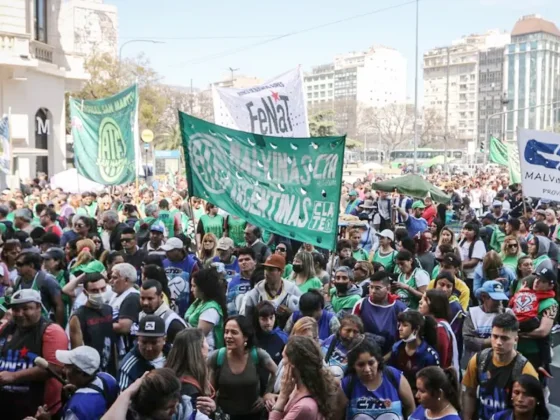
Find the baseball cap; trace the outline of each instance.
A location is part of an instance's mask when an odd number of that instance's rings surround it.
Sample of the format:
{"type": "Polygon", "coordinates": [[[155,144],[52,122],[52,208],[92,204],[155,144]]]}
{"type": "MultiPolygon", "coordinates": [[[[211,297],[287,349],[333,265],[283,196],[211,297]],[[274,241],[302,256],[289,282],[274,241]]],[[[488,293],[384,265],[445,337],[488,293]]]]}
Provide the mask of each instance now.
{"type": "Polygon", "coordinates": [[[498,200],[494,200],[492,204],[493,207],[501,207],[503,206],[502,202],[498,200]]]}
{"type": "Polygon", "coordinates": [[[423,202],[419,200],[417,201],[415,201],[412,205],[412,209],[425,209],[425,206],[423,202]]]}
{"type": "Polygon", "coordinates": [[[33,302],[41,304],[42,302],[40,293],[38,291],[31,289],[20,289],[13,294],[9,299],[7,303],[10,307],[16,305],[28,303],[33,302]]]}
{"type": "Polygon", "coordinates": [[[268,267],[272,267],[277,268],[281,270],[284,270],[286,263],[285,258],[282,256],[278,254],[273,254],[268,257],[263,265],[263,266],[268,267]]]}
{"type": "Polygon", "coordinates": [[[450,265],[455,268],[457,268],[461,266],[461,260],[459,256],[457,256],[454,252],[451,252],[444,254],[442,258],[441,264],[450,265]]]}
{"type": "Polygon", "coordinates": [[[550,283],[555,283],[557,280],[556,276],[553,271],[547,268],[542,268],[537,272],[535,274],[537,277],[542,278],[546,280],[550,283]]]}
{"type": "Polygon", "coordinates": [[[217,246],[217,250],[226,250],[233,249],[234,247],[234,243],[232,239],[227,237],[223,237],[218,240],[217,246]]]}
{"type": "Polygon", "coordinates": [[[137,336],[150,337],[162,337],[166,335],[165,323],[161,317],[154,315],[147,315],[140,321],[138,330],[136,334],[137,336]]]}
{"type": "Polygon", "coordinates": [[[503,217],[501,217],[497,219],[497,223],[500,224],[505,224],[507,222],[507,218],[503,217]]]}
{"type": "Polygon", "coordinates": [[[385,229],[380,232],[376,233],[376,235],[380,237],[384,237],[389,239],[392,241],[394,241],[394,232],[388,229],[385,229]]]}
{"type": "Polygon", "coordinates": [[[43,259],[65,260],[65,255],[64,251],[60,248],[48,248],[46,252],[41,255],[43,259]]]}
{"type": "Polygon", "coordinates": [[[491,213],[488,213],[483,216],[483,219],[486,219],[492,222],[495,222],[496,220],[495,216],[491,213]]]}
{"type": "Polygon", "coordinates": [[[150,227],[150,231],[158,232],[163,234],[164,232],[165,234],[165,228],[162,222],[160,221],[155,221],[150,227]]]}
{"type": "Polygon", "coordinates": [[[546,211],[543,209],[537,209],[536,211],[536,215],[537,214],[541,215],[546,216],[546,211]]]}
{"type": "Polygon", "coordinates": [[[181,239],[177,238],[169,238],[165,244],[160,247],[162,251],[170,251],[176,249],[183,249],[184,245],[181,239]]]}
{"type": "Polygon", "coordinates": [[[100,363],[100,357],[97,350],[88,346],[79,346],[70,351],[64,350],[56,350],[55,356],[58,361],[66,365],[72,365],[88,375],[92,375],[99,369],[100,363]]]}
{"type": "Polygon", "coordinates": [[[489,295],[492,300],[501,301],[505,301],[509,300],[506,294],[505,294],[503,285],[501,282],[492,280],[493,281],[488,281],[484,282],[482,286],[476,290],[475,295],[477,299],[481,299],[480,298],[481,293],[485,293],[489,295]]]}
{"type": "Polygon", "coordinates": [[[355,190],[351,190],[348,194],[350,196],[356,196],[358,195],[356,191],[355,190]]]}

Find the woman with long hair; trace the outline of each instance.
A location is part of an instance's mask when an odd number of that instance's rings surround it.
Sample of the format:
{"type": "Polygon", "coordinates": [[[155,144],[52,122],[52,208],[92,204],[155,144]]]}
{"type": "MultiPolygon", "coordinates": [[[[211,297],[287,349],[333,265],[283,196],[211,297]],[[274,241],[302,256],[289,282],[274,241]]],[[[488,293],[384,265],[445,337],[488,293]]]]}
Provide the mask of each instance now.
{"type": "Polygon", "coordinates": [[[295,282],[302,294],[312,289],[321,289],[323,285],[320,279],[316,277],[313,259],[313,255],[306,251],[300,251],[295,256],[293,262],[293,273],[290,280],[295,282]]]}
{"type": "Polygon", "coordinates": [[[526,255],[519,258],[517,262],[516,273],[516,280],[511,284],[510,291],[510,296],[512,296],[522,287],[523,283],[521,280],[529,276],[533,273],[534,269],[533,260],[530,256],[526,255]]]}
{"type": "Polygon", "coordinates": [[[328,284],[330,280],[330,274],[326,270],[327,266],[327,262],[325,257],[322,253],[318,252],[313,252],[312,254],[316,276],[316,277],[320,279],[321,283],[324,285],[328,284]]]}
{"type": "Polygon", "coordinates": [[[442,252],[438,250],[441,245],[449,245],[453,248],[453,252],[460,256],[460,251],[456,239],[455,234],[451,228],[447,226],[443,226],[440,231],[438,237],[437,247],[435,251],[435,257],[439,259],[442,255],[442,252]]]}
{"type": "Polygon", "coordinates": [[[69,270],[70,274],[75,275],[81,272],[94,272],[105,273],[105,267],[102,263],[95,259],[95,243],[90,239],[85,238],[77,241],[76,245],[77,255],[74,263],[69,266],[69,270]]]}
{"type": "Polygon", "coordinates": [[[368,334],[358,337],[352,345],[352,349],[348,354],[348,373],[341,383],[341,387],[346,397],[346,419],[350,420],[359,417],[375,419],[382,415],[392,418],[406,419],[415,409],[414,397],[409,384],[400,371],[390,366],[386,366],[379,346],[378,346],[368,334]],[[357,401],[378,401],[382,404],[361,404],[357,401]]]}
{"type": "Polygon", "coordinates": [[[434,252],[436,251],[440,236],[440,233],[444,226],[444,222],[440,219],[436,217],[429,226],[429,230],[432,235],[432,244],[431,251],[434,252]]]}
{"type": "Polygon", "coordinates": [[[188,309],[185,315],[185,319],[190,326],[201,329],[206,337],[210,350],[218,349],[224,347],[223,334],[224,319],[227,314],[227,309],[225,293],[220,283],[220,277],[215,268],[200,270],[193,274],[191,285],[193,295],[195,299],[188,309]]]}
{"type": "Polygon", "coordinates": [[[416,398],[420,405],[416,409],[409,418],[409,420],[425,420],[430,419],[453,420],[461,420],[460,413],[461,409],[460,402],[459,384],[456,371],[452,368],[442,369],[440,367],[432,366],[421,369],[416,376],[416,398]]]}
{"type": "Polygon", "coordinates": [[[211,370],[210,380],[218,395],[217,404],[225,413],[229,415],[231,420],[260,420],[264,407],[264,400],[259,396],[265,392],[266,386],[262,386],[260,371],[267,370],[270,374],[275,375],[277,368],[269,355],[263,350],[256,347],[256,340],[251,320],[241,315],[229,318],[225,324],[224,333],[224,339],[226,347],[215,351],[209,355],[208,364],[211,370]]]}
{"type": "Polygon", "coordinates": [[[502,260],[498,253],[492,250],[484,256],[481,267],[480,265],[475,269],[473,285],[473,290],[475,291],[479,289],[486,281],[495,280],[499,281],[503,284],[504,290],[508,290],[516,278],[515,273],[509,268],[504,265],[502,260]]]}
{"type": "Polygon", "coordinates": [[[291,277],[293,270],[292,266],[293,256],[292,249],[291,245],[289,241],[282,241],[277,244],[274,252],[284,257],[286,262],[286,265],[283,273],[282,278],[287,279],[291,277]]]}
{"type": "Polygon", "coordinates": [[[459,372],[459,352],[456,338],[450,325],[451,316],[449,302],[447,295],[444,291],[433,289],[426,291],[420,302],[419,312],[426,317],[431,316],[437,320],[437,342],[436,349],[440,357],[440,363],[443,368],[452,366],[459,372]]]}
{"type": "Polygon", "coordinates": [[[504,266],[508,268],[515,273],[517,267],[517,263],[520,258],[525,255],[522,251],[521,246],[519,239],[515,234],[506,236],[502,245],[501,253],[499,255],[502,260],[504,266]]]}
{"type": "Polygon", "coordinates": [[[2,262],[6,264],[9,274],[9,279],[12,284],[14,283],[18,276],[18,272],[16,266],[16,260],[22,249],[20,241],[16,239],[10,239],[4,242],[1,253],[1,258],[2,262]]]}
{"type": "MultiPolygon", "coordinates": [[[[53,276],[55,278],[62,289],[70,280],[68,271],[66,269],[66,264],[64,251],[59,248],[49,248],[43,255],[43,269],[53,276]]],[[[72,304],[71,298],[67,294],[62,294],[62,299],[65,310],[65,321],[69,320],[70,311],[72,304]]],[[[66,324],[62,326],[65,327],[66,324]]]]}
{"type": "Polygon", "coordinates": [[[90,240],[91,238],[95,245],[95,248],[94,255],[97,260],[104,264],[109,252],[109,251],[104,249],[104,246],[101,238],[98,233],[91,233],[87,236],[90,240]]]}
{"type": "Polygon", "coordinates": [[[412,309],[417,309],[419,302],[427,288],[430,281],[429,275],[426,271],[419,267],[417,262],[412,253],[406,250],[401,250],[396,256],[396,263],[399,268],[400,272],[398,277],[398,281],[392,284],[392,288],[399,297],[402,302],[412,309]]]}
{"type": "Polygon", "coordinates": [[[475,269],[482,265],[482,261],[486,253],[486,248],[483,241],[480,238],[479,225],[475,223],[470,222],[465,224],[462,230],[462,238],[459,245],[461,256],[463,272],[465,276],[466,283],[472,292],[474,292],[473,285],[475,274],[475,269]]]}
{"type": "Polygon", "coordinates": [[[337,383],[328,370],[324,367],[321,352],[317,343],[308,337],[291,337],[283,353],[284,367],[280,393],[269,415],[269,420],[294,419],[301,419],[318,420],[334,418],[336,407],[336,397],[338,390],[337,383]]]}
{"type": "Polygon", "coordinates": [[[210,382],[208,369],[206,363],[209,351],[208,344],[203,333],[200,329],[188,328],[177,334],[173,343],[173,346],[167,358],[165,367],[172,370],[181,382],[181,394],[189,396],[191,399],[196,401],[196,408],[208,416],[216,410],[216,405],[214,401],[216,394],[210,382]]]}
{"type": "Polygon", "coordinates": [[[431,250],[431,243],[428,237],[432,233],[428,232],[423,232],[419,236],[415,236],[414,240],[416,244],[416,255],[417,259],[420,263],[420,267],[428,273],[431,273],[436,263],[435,257],[431,250]]]}
{"type": "Polygon", "coordinates": [[[457,281],[456,277],[451,273],[447,271],[443,271],[436,277],[435,282],[434,289],[443,291],[448,298],[451,318],[449,323],[455,335],[457,342],[459,354],[459,359],[461,359],[463,352],[463,337],[462,332],[463,324],[465,319],[466,313],[459,299],[455,293],[457,281]]]}
{"type": "Polygon", "coordinates": [[[203,236],[202,242],[202,246],[199,254],[202,264],[204,268],[209,268],[211,265],[216,255],[217,244],[217,240],[216,236],[212,233],[208,233],[203,236]]]}
{"type": "Polygon", "coordinates": [[[496,413],[493,417],[494,420],[548,420],[550,416],[544,395],[544,390],[538,379],[530,375],[524,374],[515,379],[512,386],[511,397],[511,401],[508,401],[509,408],[503,411],[496,413]]]}
{"type": "Polygon", "coordinates": [[[388,365],[400,370],[408,381],[414,394],[416,389],[416,373],[421,369],[428,366],[439,366],[440,362],[438,353],[435,349],[437,346],[437,323],[435,319],[429,316],[425,317],[419,312],[414,310],[402,312],[398,315],[398,331],[400,340],[394,344],[389,358],[388,365]]]}

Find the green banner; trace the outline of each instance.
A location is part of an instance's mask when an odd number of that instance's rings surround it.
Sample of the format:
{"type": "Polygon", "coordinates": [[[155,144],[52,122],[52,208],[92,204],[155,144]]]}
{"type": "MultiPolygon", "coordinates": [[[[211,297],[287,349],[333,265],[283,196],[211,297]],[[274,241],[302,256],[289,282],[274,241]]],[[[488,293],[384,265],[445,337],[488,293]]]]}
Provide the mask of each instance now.
{"type": "Polygon", "coordinates": [[[79,174],[97,183],[105,185],[117,185],[129,183],[136,179],[136,151],[139,146],[136,139],[137,127],[137,110],[138,100],[137,87],[134,85],[111,97],[98,100],[82,100],[70,98],[70,107],[75,158],[75,166],[79,174]]]}
{"type": "Polygon", "coordinates": [[[517,144],[513,143],[508,143],[507,145],[508,161],[508,165],[510,181],[511,184],[517,184],[521,183],[520,163],[519,158],[519,153],[517,144]]]}
{"type": "Polygon", "coordinates": [[[495,137],[490,137],[489,154],[489,161],[504,166],[508,166],[508,153],[507,146],[495,137]]]}
{"type": "Polygon", "coordinates": [[[229,213],[238,216],[263,229],[282,236],[332,250],[336,247],[345,142],[345,137],[292,138],[272,137],[238,131],[213,124],[179,112],[189,191],[191,195],[203,198],[229,213]]]}

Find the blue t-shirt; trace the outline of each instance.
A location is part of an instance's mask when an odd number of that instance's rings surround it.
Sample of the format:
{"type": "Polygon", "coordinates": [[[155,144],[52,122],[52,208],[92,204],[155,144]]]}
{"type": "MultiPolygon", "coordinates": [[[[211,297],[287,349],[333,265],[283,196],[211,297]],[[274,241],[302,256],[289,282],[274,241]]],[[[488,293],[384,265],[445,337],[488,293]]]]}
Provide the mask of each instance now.
{"type": "Polygon", "coordinates": [[[513,410],[511,409],[507,409],[509,410],[504,410],[497,413],[492,416],[491,420],[513,420],[513,410]]]}
{"type": "MultiPolygon", "coordinates": [[[[106,401],[103,394],[94,388],[84,387],[78,389],[64,407],[62,411],[64,419],[97,420],[104,416],[112,401],[106,401]]],[[[115,378],[106,373],[98,373],[96,379],[91,383],[97,388],[104,390],[104,382],[98,377],[103,377],[108,389],[104,392],[114,401],[117,398],[119,391],[115,378]]]]}
{"type": "Polygon", "coordinates": [[[251,290],[250,279],[242,278],[240,274],[236,274],[228,283],[226,299],[227,301],[227,305],[228,315],[231,316],[237,315],[241,306],[243,297],[247,292],[251,290]]]}
{"type": "MultiPolygon", "coordinates": [[[[426,414],[425,410],[427,410],[421,405],[419,405],[413,413],[409,416],[408,420],[426,420],[430,419],[426,414]]],[[[461,417],[457,414],[450,414],[442,417],[438,417],[438,419],[436,420],[461,420],[461,417]]]]}
{"type": "MultiPolygon", "coordinates": [[[[332,373],[338,378],[342,378],[345,374],[347,369],[347,349],[340,340],[338,340],[330,356],[329,360],[326,361],[327,364],[332,373]]],[[[321,343],[321,350],[324,356],[326,356],[329,348],[333,340],[336,340],[336,335],[333,334],[321,343]]]]}
{"type": "Polygon", "coordinates": [[[427,221],[423,218],[417,218],[411,215],[409,215],[405,223],[410,238],[412,238],[419,233],[422,233],[427,230],[428,226],[427,221]]]}
{"type": "Polygon", "coordinates": [[[190,303],[190,280],[193,270],[196,265],[196,257],[189,254],[185,259],[179,262],[173,262],[167,258],[162,262],[168,279],[168,284],[171,294],[171,298],[177,306],[179,315],[183,317],[187,310],[190,303]]]}
{"type": "MultiPolygon", "coordinates": [[[[229,264],[224,264],[224,267],[226,271],[226,279],[228,282],[237,274],[239,274],[240,270],[237,258],[233,257],[233,262],[229,264]]],[[[216,262],[221,262],[223,263],[220,259],[218,255],[211,261],[216,262]]]]}
{"type": "MultiPolygon", "coordinates": [[[[351,376],[345,377],[342,381],[341,386],[349,401],[347,407],[346,414],[346,419],[364,420],[368,419],[391,420],[400,420],[404,419],[402,405],[398,390],[385,373],[381,385],[375,390],[369,391],[356,376],[351,376]],[[351,391],[351,395],[347,394],[351,391]]],[[[401,380],[401,371],[391,367],[386,367],[385,370],[391,370],[394,378],[394,383],[399,385],[401,380]]]]}

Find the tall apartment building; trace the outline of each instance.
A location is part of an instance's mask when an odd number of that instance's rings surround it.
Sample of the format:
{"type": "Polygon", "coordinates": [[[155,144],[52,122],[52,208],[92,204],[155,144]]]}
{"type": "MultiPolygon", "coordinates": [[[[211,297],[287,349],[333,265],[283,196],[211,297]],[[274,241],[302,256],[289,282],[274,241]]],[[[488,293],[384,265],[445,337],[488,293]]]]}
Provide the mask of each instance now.
{"type": "Polygon", "coordinates": [[[475,140],[477,136],[478,128],[479,73],[480,52],[505,45],[509,39],[508,33],[492,30],[482,34],[469,35],[455,41],[449,46],[432,49],[424,54],[424,107],[435,109],[443,118],[448,117],[450,139],[455,139],[466,146],[466,141],[475,140]]]}
{"type": "Polygon", "coordinates": [[[388,47],[378,46],[373,46],[368,51],[354,52],[335,56],[333,63],[313,67],[310,73],[305,74],[304,78],[306,89],[308,110],[310,115],[319,110],[330,109],[334,111],[337,130],[350,136],[355,136],[357,129],[357,117],[359,107],[380,107],[393,103],[404,103],[406,99],[406,59],[397,51],[388,47]]]}
{"type": "Polygon", "coordinates": [[[547,21],[536,15],[523,16],[516,23],[512,31],[511,43],[506,47],[504,69],[504,81],[509,101],[507,105],[508,114],[506,120],[507,140],[516,140],[516,127],[520,127],[541,130],[549,129],[560,121],[560,31],[554,23],[547,21]]]}
{"type": "Polygon", "coordinates": [[[79,90],[88,77],[83,68],[84,59],[95,50],[116,53],[117,39],[117,12],[116,7],[103,4],[102,0],[2,0],[0,6],[0,114],[11,114],[11,135],[13,143],[14,166],[16,174],[23,179],[34,177],[38,171],[53,175],[66,168],[67,139],[66,134],[65,95],[67,91],[79,90]]]}

